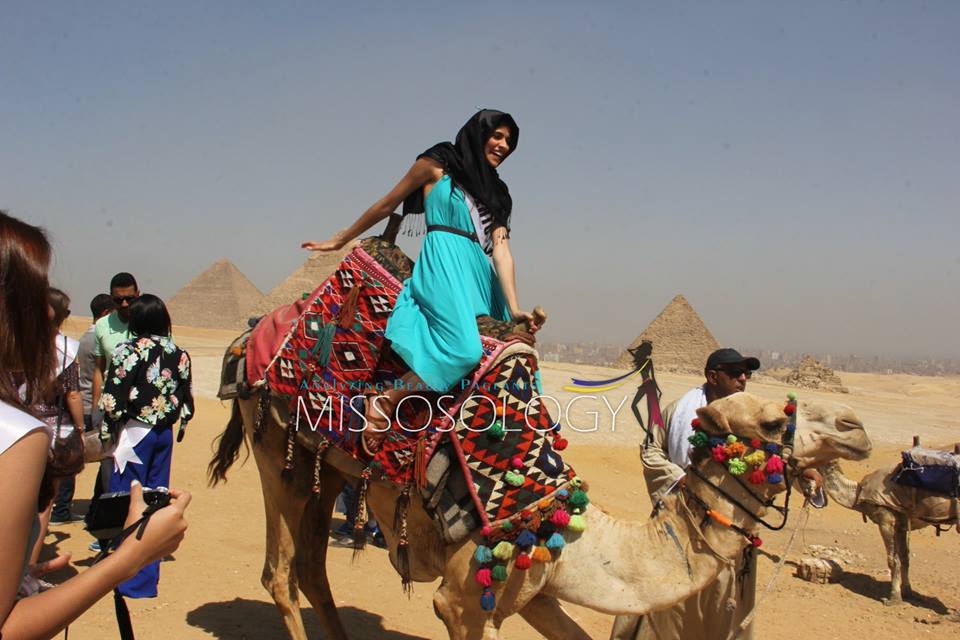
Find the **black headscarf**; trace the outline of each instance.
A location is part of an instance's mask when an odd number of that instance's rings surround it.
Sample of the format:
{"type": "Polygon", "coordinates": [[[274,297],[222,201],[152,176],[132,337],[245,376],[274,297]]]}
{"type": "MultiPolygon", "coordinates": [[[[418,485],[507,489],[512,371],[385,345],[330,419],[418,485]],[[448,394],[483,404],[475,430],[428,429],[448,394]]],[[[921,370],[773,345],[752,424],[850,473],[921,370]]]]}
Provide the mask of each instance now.
{"type": "MultiPolygon", "coordinates": [[[[494,226],[504,226],[509,230],[512,201],[507,186],[499,177],[496,169],[489,164],[485,157],[484,146],[497,127],[508,126],[511,131],[508,156],[518,147],[519,129],[512,116],[501,111],[485,109],[473,115],[459,131],[454,142],[442,142],[431,147],[416,158],[428,157],[440,163],[453,182],[472,196],[479,207],[485,209],[492,217],[494,226]]],[[[403,215],[424,213],[424,199],[422,189],[417,189],[404,202],[403,215]]]]}

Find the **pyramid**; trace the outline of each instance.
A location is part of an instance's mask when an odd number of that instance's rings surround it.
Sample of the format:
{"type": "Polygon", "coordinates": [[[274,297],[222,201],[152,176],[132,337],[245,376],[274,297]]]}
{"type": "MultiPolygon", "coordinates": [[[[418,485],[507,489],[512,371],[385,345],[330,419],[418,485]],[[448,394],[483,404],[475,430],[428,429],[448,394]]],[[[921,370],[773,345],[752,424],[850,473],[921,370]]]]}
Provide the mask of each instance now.
{"type": "Polygon", "coordinates": [[[264,296],[232,262],[225,258],[221,258],[189,282],[168,301],[168,309],[174,324],[208,328],[233,329],[245,327],[248,314],[253,306],[259,303],[264,296]]]}
{"type": "Polygon", "coordinates": [[[263,315],[282,305],[286,305],[302,298],[304,294],[308,294],[312,292],[335,271],[344,258],[353,248],[358,243],[354,241],[339,251],[332,253],[313,253],[302,265],[268,293],[252,310],[251,315],[263,315]]]}
{"type": "MultiPolygon", "coordinates": [[[[652,358],[657,370],[684,373],[702,373],[708,356],[720,346],[715,338],[683,295],[677,295],[632,343],[629,348],[637,347],[644,340],[650,340],[653,344],[652,358]]],[[[633,367],[633,357],[625,350],[616,362],[616,366],[628,368],[633,367]]]]}

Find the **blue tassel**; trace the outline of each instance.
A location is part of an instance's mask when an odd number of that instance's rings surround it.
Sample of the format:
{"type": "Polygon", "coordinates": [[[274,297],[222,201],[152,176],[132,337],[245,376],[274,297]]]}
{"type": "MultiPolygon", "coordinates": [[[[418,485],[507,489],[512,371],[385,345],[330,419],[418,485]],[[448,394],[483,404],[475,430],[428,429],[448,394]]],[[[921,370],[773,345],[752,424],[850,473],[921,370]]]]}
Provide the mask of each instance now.
{"type": "Polygon", "coordinates": [[[480,564],[484,564],[492,562],[493,556],[491,549],[488,547],[483,545],[479,545],[476,550],[474,556],[475,560],[480,564]]]}
{"type": "Polygon", "coordinates": [[[547,548],[553,550],[560,550],[565,546],[565,542],[562,536],[558,533],[553,533],[546,543],[547,548]]]}
{"type": "Polygon", "coordinates": [[[772,473],[768,475],[768,482],[771,484],[778,484],[783,481],[783,476],[778,473],[772,473]]]}
{"type": "Polygon", "coordinates": [[[489,589],[485,589],[481,597],[481,608],[485,611],[492,611],[495,607],[495,595],[489,589]]]}
{"type": "Polygon", "coordinates": [[[516,539],[515,544],[520,547],[529,547],[535,545],[537,541],[536,535],[531,531],[527,530],[523,530],[516,539]]]}

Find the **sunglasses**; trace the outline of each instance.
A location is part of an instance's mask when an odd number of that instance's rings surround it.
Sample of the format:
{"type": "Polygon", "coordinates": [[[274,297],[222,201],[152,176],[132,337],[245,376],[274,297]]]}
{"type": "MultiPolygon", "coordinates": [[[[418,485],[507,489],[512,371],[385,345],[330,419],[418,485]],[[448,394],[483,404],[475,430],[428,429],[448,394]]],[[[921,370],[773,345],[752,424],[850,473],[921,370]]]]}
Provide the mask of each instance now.
{"type": "Polygon", "coordinates": [[[744,376],[748,379],[752,378],[753,371],[748,369],[738,368],[719,368],[715,370],[725,373],[728,376],[734,379],[744,376]]]}
{"type": "Polygon", "coordinates": [[[138,299],[139,296],[113,296],[112,298],[113,302],[117,305],[121,305],[125,302],[129,304],[138,299]]]}

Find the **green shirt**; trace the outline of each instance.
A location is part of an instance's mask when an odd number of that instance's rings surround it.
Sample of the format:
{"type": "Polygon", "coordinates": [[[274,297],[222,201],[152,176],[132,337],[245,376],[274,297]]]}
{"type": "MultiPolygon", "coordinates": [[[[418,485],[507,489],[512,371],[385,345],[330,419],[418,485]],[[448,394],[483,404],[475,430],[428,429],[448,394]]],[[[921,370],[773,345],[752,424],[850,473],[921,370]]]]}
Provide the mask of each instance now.
{"type": "Polygon", "coordinates": [[[108,363],[118,345],[122,342],[128,340],[132,337],[127,323],[121,319],[115,310],[107,316],[99,319],[95,324],[95,336],[94,355],[98,357],[104,357],[108,363]]]}

